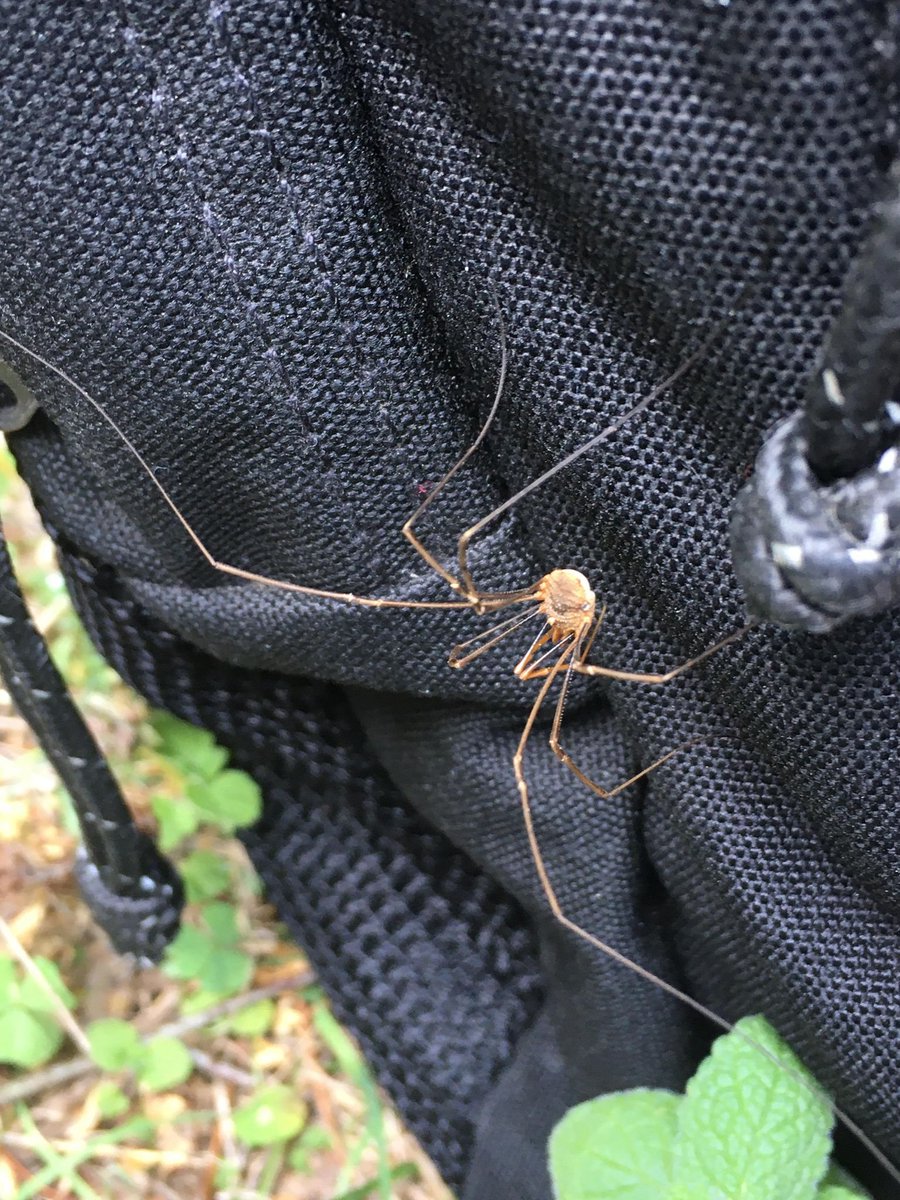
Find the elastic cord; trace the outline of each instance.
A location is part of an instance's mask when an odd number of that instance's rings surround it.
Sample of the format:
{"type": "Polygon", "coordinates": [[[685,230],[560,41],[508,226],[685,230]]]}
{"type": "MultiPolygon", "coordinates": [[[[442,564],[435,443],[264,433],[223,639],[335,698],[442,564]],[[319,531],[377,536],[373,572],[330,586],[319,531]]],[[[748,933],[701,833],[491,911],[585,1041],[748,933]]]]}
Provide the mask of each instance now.
{"type": "Polygon", "coordinates": [[[3,532],[0,526],[0,675],[19,711],[31,727],[73,801],[84,839],[74,867],[87,904],[119,953],[132,955],[144,962],[157,962],[179,926],[184,894],[180,879],[148,835],[138,829],[103,755],[81,717],[49,655],[46,644],[30,618],[16,578],[3,532]]]}
{"type": "Polygon", "coordinates": [[[821,364],[808,383],[804,408],[773,431],[759,453],[754,477],[736,498],[732,516],[731,541],[733,562],[753,618],[822,633],[855,616],[875,614],[900,603],[900,231],[900,168],[895,167],[890,180],[890,193],[878,210],[871,233],[847,280],[844,307],[831,332],[821,364]]]}

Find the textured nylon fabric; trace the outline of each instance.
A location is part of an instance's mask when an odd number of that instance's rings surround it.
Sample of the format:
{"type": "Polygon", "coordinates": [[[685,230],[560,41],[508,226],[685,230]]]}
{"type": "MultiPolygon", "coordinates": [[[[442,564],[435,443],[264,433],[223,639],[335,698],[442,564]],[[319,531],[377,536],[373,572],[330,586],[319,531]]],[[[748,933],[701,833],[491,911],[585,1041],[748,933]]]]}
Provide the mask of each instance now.
{"type": "MultiPolygon", "coordinates": [[[[558,565],[582,569],[611,607],[593,661],[644,671],[674,666],[740,624],[743,604],[727,556],[727,514],[766,430],[796,408],[896,146],[890,5],[849,0],[771,0],[767,4],[573,0],[451,2],[139,4],[2,4],[0,317],[5,327],[90,390],[117,420],[220,561],[304,584],[412,600],[448,594],[399,536],[403,519],[478,431],[497,381],[500,340],[492,284],[509,338],[510,375],[496,427],[422,527],[429,544],[450,557],[458,533],[619,415],[676,367],[735,305],[720,339],[695,370],[612,440],[528,497],[472,546],[475,577],[483,588],[521,587],[558,565]]],[[[212,571],[131,454],[86,401],[51,372],[3,349],[46,409],[14,442],[22,466],[53,529],[80,554],[78,598],[102,647],[153,699],[214,727],[266,787],[266,817],[248,841],[267,886],[393,1095],[449,1180],[467,1196],[548,1200],[541,1138],[566,1105],[611,1087],[682,1084],[709,1031],[686,1010],[553,924],[528,854],[510,762],[534,691],[510,673],[528,638],[452,672],[446,651],[487,624],[472,614],[370,610],[245,584],[212,571]]],[[[603,802],[554,760],[541,720],[525,758],[541,844],[566,911],[603,938],[730,1018],[763,1010],[866,1131],[900,1161],[900,853],[896,848],[898,617],[887,613],[820,637],[761,629],[680,681],[659,689],[579,682],[567,706],[564,743],[587,774],[611,786],[673,747],[702,738],[641,783],[603,802]]]]}

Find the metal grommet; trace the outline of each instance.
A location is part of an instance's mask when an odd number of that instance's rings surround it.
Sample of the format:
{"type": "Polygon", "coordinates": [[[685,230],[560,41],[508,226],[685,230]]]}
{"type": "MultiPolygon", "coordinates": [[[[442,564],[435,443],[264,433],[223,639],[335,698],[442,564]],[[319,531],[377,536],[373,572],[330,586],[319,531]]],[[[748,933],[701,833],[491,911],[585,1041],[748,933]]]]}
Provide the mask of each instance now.
{"type": "Polygon", "coordinates": [[[21,429],[29,422],[39,407],[37,400],[15,371],[6,363],[0,360],[0,432],[7,433],[21,429]]]}

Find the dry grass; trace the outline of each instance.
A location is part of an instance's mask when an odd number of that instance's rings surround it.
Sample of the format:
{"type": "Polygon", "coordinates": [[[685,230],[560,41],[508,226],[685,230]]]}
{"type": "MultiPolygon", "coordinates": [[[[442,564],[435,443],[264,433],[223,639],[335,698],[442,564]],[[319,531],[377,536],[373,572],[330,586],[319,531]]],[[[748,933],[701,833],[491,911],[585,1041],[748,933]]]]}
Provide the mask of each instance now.
{"type": "MultiPolygon", "coordinates": [[[[0,932],[6,941],[0,952],[52,959],[78,1002],[68,1019],[67,1040],[52,1062],[29,1073],[0,1067],[0,1197],[8,1198],[150,1197],[154,1200],[313,1200],[384,1195],[376,1187],[353,1191],[378,1175],[378,1153],[365,1127],[373,1121],[372,1101],[353,1079],[335,1069],[335,1057],[313,1020],[321,999],[313,988],[296,986],[310,974],[300,952],[284,936],[270,908],[257,896],[253,874],[238,843],[204,830],[193,844],[214,851],[230,864],[233,883],[228,897],[242,915],[244,948],[254,959],[250,992],[274,996],[274,1015],[265,1033],[243,1036],[221,1023],[184,1031],[183,1004],[192,987],[157,970],[136,970],[115,955],[81,903],[71,872],[76,836],[55,776],[0,687],[0,932]],[[116,1118],[103,1118],[101,1101],[110,1081],[83,1053],[83,1030],[95,1019],[109,1015],[129,1020],[146,1036],[174,1023],[194,1055],[194,1071],[184,1085],[159,1094],[142,1091],[127,1072],[114,1077],[129,1107],[116,1118]],[[233,1113],[260,1083],[287,1084],[306,1107],[305,1162],[280,1147],[249,1149],[235,1136],[233,1113]],[[42,1169],[46,1182],[35,1192],[33,1180],[42,1169]],[[132,1123],[137,1117],[145,1122],[135,1135],[132,1123]]],[[[128,800],[143,823],[151,823],[149,796],[178,786],[177,772],[152,751],[144,704],[89,652],[61,590],[51,549],[0,444],[0,497],[7,536],[16,549],[20,578],[35,585],[30,600],[37,623],[66,664],[66,676],[91,727],[123,781],[128,800]]],[[[414,1163],[414,1178],[398,1180],[389,1189],[396,1200],[451,1200],[433,1167],[391,1111],[378,1102],[391,1164],[414,1163]]]]}

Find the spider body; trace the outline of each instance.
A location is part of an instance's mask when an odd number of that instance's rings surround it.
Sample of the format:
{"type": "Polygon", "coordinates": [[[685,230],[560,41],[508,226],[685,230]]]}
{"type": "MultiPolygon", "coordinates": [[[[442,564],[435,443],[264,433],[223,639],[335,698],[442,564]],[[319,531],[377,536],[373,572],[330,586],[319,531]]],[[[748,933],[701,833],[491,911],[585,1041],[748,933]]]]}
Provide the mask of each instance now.
{"type": "Polygon", "coordinates": [[[579,571],[572,569],[556,569],[543,576],[536,587],[536,598],[550,628],[551,639],[554,643],[571,634],[577,638],[584,634],[594,619],[596,608],[596,597],[586,577],[579,571]]]}

